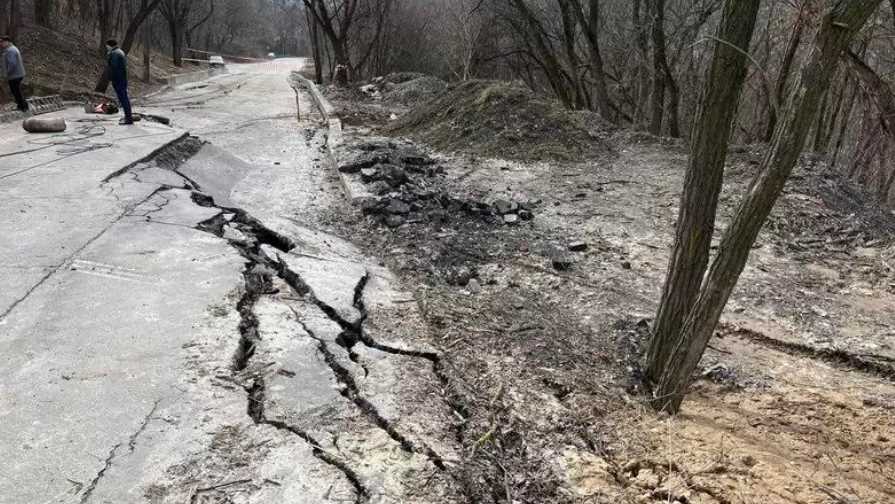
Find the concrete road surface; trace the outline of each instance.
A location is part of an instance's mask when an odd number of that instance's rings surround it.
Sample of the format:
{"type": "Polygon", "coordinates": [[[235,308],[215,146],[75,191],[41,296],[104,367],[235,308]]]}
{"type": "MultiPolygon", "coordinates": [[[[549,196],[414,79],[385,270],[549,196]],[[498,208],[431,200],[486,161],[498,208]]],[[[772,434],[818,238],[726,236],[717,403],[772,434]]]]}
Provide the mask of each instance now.
{"type": "Polygon", "coordinates": [[[454,453],[450,433],[431,426],[450,423],[450,409],[438,402],[423,412],[401,395],[423,397],[417,388],[438,382],[431,369],[438,355],[409,349],[393,332],[374,342],[363,326],[369,318],[385,329],[396,319],[408,335],[421,325],[412,304],[391,302],[409,297],[395,286],[394,277],[346,241],[317,230],[318,219],[345,206],[337,184],[321,158],[326,137],[311,114],[309,96],[299,93],[304,121],[296,119],[296,95],[287,75],[302,66],[302,59],[232,66],[229,74],[179,87],[143,101],[141,109],[174,119],[171,127],[147,121],[131,127],[72,109],[57,113],[69,121],[65,135],[27,135],[18,124],[0,125],[0,351],[7,361],[0,371],[0,503],[391,502],[449,502],[456,492],[444,468],[454,453]],[[419,373],[407,376],[408,360],[419,373]]]}

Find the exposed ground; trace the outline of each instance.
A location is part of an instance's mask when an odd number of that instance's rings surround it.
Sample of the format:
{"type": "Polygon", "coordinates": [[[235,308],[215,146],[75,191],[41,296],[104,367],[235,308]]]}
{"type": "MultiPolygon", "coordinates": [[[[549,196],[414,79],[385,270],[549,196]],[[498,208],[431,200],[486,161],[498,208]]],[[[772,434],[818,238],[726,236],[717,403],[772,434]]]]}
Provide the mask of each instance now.
{"type": "MultiPolygon", "coordinates": [[[[332,214],[327,226],[360,243],[367,253],[384,257],[421,305],[430,344],[440,351],[452,385],[450,401],[457,406],[457,438],[462,448],[457,468],[470,502],[802,502],[806,503],[889,502],[895,498],[895,351],[893,269],[895,220],[817,159],[805,157],[762,235],[679,417],[658,417],[647,408],[639,377],[639,359],[664,276],[686,156],[682,145],[633,132],[601,133],[594,141],[600,153],[579,162],[542,158],[543,149],[529,146],[523,135],[513,153],[493,145],[507,139],[473,125],[491,125],[491,115],[461,104],[479,101],[485,84],[471,84],[467,96],[447,95],[396,120],[346,128],[340,165],[365,158],[373,145],[393,144],[424,151],[445,174],[421,175],[407,182],[453,201],[481,202],[491,206],[472,218],[461,204],[445,218],[431,219],[432,208],[420,204],[393,230],[381,211],[332,214]],[[495,210],[497,201],[532,202],[535,219],[504,224],[495,210]],[[376,135],[408,133],[418,144],[376,135]],[[469,153],[498,153],[515,160],[473,157],[469,153]],[[457,103],[463,115],[454,117],[448,103],[457,103]]],[[[761,147],[733,149],[722,201],[720,231],[761,160],[761,147]]],[[[386,204],[393,197],[414,205],[415,191],[391,190],[372,178],[386,204]]],[[[539,110],[499,93],[485,99],[515,104],[517,117],[539,110]]],[[[336,100],[336,106],[350,114],[355,103],[336,100]]],[[[404,110],[385,107],[379,117],[404,110]]]]}

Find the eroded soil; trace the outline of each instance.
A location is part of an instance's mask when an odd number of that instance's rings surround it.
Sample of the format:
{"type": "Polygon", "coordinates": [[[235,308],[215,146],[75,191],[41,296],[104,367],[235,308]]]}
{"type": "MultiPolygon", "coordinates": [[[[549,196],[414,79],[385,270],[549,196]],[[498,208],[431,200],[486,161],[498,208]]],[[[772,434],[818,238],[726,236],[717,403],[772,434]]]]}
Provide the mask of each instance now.
{"type": "MultiPolygon", "coordinates": [[[[451,384],[449,400],[457,406],[456,434],[461,449],[454,467],[470,502],[888,502],[895,498],[895,426],[891,419],[895,403],[892,295],[893,216],[879,210],[819,161],[805,158],[759,240],[681,415],[672,419],[657,416],[647,408],[638,373],[642,348],[660,293],[687,153],[681,145],[637,134],[620,134],[612,139],[616,153],[577,163],[490,160],[429,151],[446,170],[444,190],[458,197],[479,200],[539,201],[534,220],[511,225],[457,217],[440,223],[423,218],[392,229],[358,210],[332,216],[326,224],[386,261],[421,305],[430,344],[440,352],[451,384]],[[553,266],[558,253],[572,265],[566,272],[553,266]],[[568,251],[574,241],[588,244],[585,251],[568,251]]],[[[760,159],[761,149],[740,148],[731,155],[720,214],[719,231],[723,230],[760,159]]],[[[367,128],[348,128],[344,137],[348,143],[376,140],[367,128]]]]}

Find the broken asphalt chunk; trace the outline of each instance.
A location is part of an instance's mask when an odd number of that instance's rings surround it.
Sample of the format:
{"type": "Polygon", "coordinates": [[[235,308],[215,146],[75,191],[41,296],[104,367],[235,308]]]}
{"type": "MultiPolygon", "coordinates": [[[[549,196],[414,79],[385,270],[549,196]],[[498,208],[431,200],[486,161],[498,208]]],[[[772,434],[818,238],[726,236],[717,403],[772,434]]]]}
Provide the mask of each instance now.
{"type": "Polygon", "coordinates": [[[504,215],[512,213],[517,211],[519,207],[517,203],[504,200],[498,200],[494,202],[493,206],[496,212],[500,215],[504,215]]]}
{"type": "Polygon", "coordinates": [[[386,225],[391,228],[396,228],[401,226],[405,221],[403,217],[399,215],[389,215],[385,220],[386,225]]]}
{"type": "Polygon", "coordinates": [[[385,210],[390,214],[406,215],[406,214],[410,213],[411,209],[409,205],[400,200],[396,198],[392,198],[385,210]]]}
{"type": "Polygon", "coordinates": [[[377,179],[379,172],[376,168],[361,168],[360,172],[363,182],[368,183],[372,182],[377,179]]]}
{"type": "Polygon", "coordinates": [[[554,269],[558,271],[567,271],[571,269],[573,265],[573,261],[572,257],[563,251],[559,250],[554,250],[550,255],[551,262],[554,269]]]}

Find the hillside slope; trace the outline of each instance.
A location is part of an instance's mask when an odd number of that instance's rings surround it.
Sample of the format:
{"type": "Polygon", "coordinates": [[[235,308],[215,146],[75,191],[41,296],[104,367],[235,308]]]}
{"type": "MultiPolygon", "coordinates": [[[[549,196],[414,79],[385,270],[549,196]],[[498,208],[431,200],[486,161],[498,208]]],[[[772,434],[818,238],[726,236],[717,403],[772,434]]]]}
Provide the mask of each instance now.
{"type": "MultiPolygon", "coordinates": [[[[104,69],[105,62],[98,49],[95,37],[57,31],[31,25],[22,28],[16,43],[22,53],[28,75],[24,83],[26,96],[43,96],[58,93],[67,99],[79,99],[91,93],[98,77],[104,69]]],[[[161,79],[177,70],[164,55],[153,54],[152,83],[142,82],[142,54],[138,48],[131,56],[131,67],[133,75],[131,81],[132,95],[139,96],[159,87],[161,79]]],[[[11,103],[11,97],[5,85],[0,87],[0,104],[11,103]]],[[[106,92],[112,93],[111,88],[106,92]]]]}

